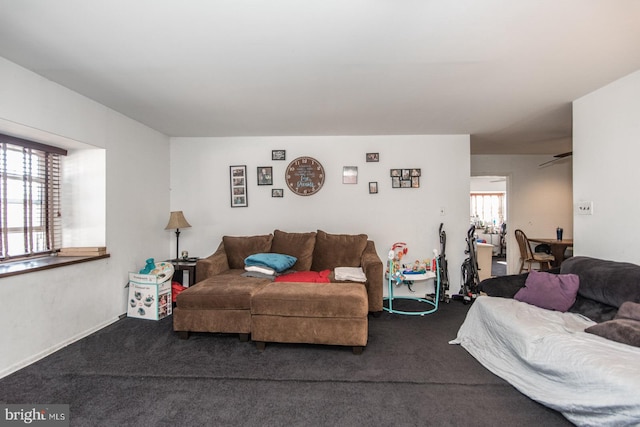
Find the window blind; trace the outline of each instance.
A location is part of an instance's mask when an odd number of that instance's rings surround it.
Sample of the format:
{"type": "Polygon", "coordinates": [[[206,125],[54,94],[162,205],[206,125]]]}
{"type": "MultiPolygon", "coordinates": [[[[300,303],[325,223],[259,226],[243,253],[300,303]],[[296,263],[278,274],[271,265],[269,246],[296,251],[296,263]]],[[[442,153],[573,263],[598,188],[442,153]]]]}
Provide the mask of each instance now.
{"type": "Polygon", "coordinates": [[[501,225],[505,220],[505,208],[506,206],[504,193],[471,193],[470,214],[471,218],[477,222],[479,221],[486,225],[501,225]]]}
{"type": "Polygon", "coordinates": [[[50,253],[59,248],[62,233],[61,226],[60,186],[61,182],[61,158],[67,151],[34,142],[0,134],[0,260],[6,260],[50,253]]]}

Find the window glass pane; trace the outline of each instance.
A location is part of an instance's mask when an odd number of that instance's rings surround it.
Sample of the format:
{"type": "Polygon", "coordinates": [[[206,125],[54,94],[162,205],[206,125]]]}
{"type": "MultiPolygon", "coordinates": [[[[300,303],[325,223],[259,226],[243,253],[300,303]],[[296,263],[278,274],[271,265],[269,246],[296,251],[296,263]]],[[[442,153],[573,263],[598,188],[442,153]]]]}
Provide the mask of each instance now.
{"type": "Polygon", "coordinates": [[[472,223],[481,228],[490,229],[489,231],[497,231],[490,228],[497,227],[506,222],[506,196],[502,193],[472,193],[470,206],[471,210],[470,214],[472,223]]]}

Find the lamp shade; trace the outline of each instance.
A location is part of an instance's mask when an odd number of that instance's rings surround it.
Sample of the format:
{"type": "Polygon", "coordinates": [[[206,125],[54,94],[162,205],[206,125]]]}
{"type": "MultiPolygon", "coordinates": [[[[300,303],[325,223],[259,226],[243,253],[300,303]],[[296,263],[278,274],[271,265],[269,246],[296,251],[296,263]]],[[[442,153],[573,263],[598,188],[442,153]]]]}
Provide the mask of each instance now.
{"type": "Polygon", "coordinates": [[[182,211],[172,211],[170,214],[170,218],[165,230],[172,229],[188,228],[192,226],[186,220],[182,211]]]}

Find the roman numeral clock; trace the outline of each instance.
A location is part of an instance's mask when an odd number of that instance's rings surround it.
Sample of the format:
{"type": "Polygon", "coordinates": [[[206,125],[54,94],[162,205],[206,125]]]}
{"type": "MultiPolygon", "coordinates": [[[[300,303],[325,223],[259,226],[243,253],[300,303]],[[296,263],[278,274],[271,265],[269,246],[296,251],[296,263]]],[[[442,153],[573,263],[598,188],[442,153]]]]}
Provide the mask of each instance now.
{"type": "Polygon", "coordinates": [[[303,156],[292,161],[287,168],[285,174],[285,180],[289,189],[297,195],[308,196],[315,194],[322,188],[325,178],[325,174],[323,166],[315,159],[307,156],[303,156]]]}

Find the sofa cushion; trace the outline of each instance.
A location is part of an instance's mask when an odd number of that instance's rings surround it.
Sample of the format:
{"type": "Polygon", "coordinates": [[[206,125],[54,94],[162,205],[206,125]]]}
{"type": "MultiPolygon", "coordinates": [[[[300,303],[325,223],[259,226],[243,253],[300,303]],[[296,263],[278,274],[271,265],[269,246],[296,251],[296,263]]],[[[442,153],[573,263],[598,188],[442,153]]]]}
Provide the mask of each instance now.
{"type": "Polygon", "coordinates": [[[312,270],[319,271],[328,269],[332,270],[336,267],[360,267],[362,254],[367,244],[368,236],[365,234],[352,235],[342,234],[330,234],[318,229],[313,255],[312,270]]]}
{"type": "Polygon", "coordinates": [[[561,273],[568,273],[577,274],[580,279],[580,286],[578,293],[585,297],[611,306],[618,307],[626,301],[630,301],[640,303],[640,266],[631,263],[611,261],[579,256],[575,256],[564,261],[561,266],[561,273]]]}
{"type": "Polygon", "coordinates": [[[278,230],[274,230],[273,239],[271,247],[271,252],[290,255],[297,258],[297,263],[293,265],[292,269],[298,271],[307,271],[311,269],[314,248],[316,240],[316,232],[300,233],[291,233],[278,230]]]}
{"type": "Polygon", "coordinates": [[[564,312],[568,310],[575,302],[579,284],[578,276],[571,274],[558,275],[532,270],[527,277],[524,288],[522,288],[514,295],[514,299],[534,305],[542,308],[564,312]]]}
{"type": "Polygon", "coordinates": [[[640,303],[636,303],[629,301],[622,303],[616,315],[616,319],[630,319],[640,321],[640,303]]]}
{"type": "Polygon", "coordinates": [[[368,314],[368,302],[366,290],[363,284],[357,283],[319,283],[271,282],[256,292],[252,300],[251,315],[262,315],[306,317],[321,317],[350,318],[355,317],[366,318],[368,314]]]}
{"type": "Polygon", "coordinates": [[[244,260],[250,255],[257,253],[270,252],[273,235],[267,235],[243,236],[223,236],[223,242],[230,269],[244,269],[244,260]]]}
{"type": "Polygon", "coordinates": [[[626,318],[618,318],[597,324],[585,329],[585,332],[594,334],[610,340],[637,347],[640,347],[640,321],[626,318]]]}
{"type": "Polygon", "coordinates": [[[303,271],[284,274],[275,278],[274,282],[304,282],[325,283],[329,283],[331,282],[329,278],[332,270],[324,270],[319,272],[311,271],[303,271]]]}
{"type": "Polygon", "coordinates": [[[271,281],[267,279],[247,278],[242,276],[243,270],[229,270],[228,272],[217,275],[200,282],[193,286],[189,287],[178,295],[177,300],[177,306],[182,310],[191,309],[214,310],[212,309],[235,310],[242,309],[249,310],[251,305],[251,298],[254,293],[271,281]]]}
{"type": "Polygon", "coordinates": [[[584,330],[586,332],[601,336],[608,339],[640,348],[640,304],[628,301],[621,305],[614,319],[590,327],[584,330]]]}

